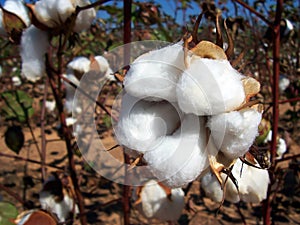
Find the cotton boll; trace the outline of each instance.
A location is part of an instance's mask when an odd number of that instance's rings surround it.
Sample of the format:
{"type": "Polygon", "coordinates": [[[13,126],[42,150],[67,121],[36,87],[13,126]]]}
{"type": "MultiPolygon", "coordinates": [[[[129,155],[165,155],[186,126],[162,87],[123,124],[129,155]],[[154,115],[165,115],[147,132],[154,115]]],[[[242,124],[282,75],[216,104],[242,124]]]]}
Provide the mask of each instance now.
{"type": "Polygon", "coordinates": [[[127,94],[123,96],[122,105],[118,123],[115,131],[117,140],[120,144],[143,153],[151,149],[153,149],[155,144],[159,144],[159,140],[160,140],[166,135],[172,134],[180,123],[180,112],[177,111],[176,107],[167,102],[150,102],[138,99],[127,94]]]}
{"type": "MultiPolygon", "coordinates": [[[[80,32],[89,28],[92,22],[95,18],[96,17],[96,13],[95,9],[91,8],[91,9],[84,10],[79,13],[76,19],[74,28],[73,29],[74,32],[80,32]]],[[[78,6],[85,6],[91,3],[89,2],[91,1],[83,0],[77,0],[76,2],[78,6]]]]}
{"type": "Polygon", "coordinates": [[[290,80],[284,76],[282,74],[280,77],[279,84],[279,88],[280,92],[284,92],[288,87],[290,84],[290,80]]]}
{"type": "Polygon", "coordinates": [[[145,152],[143,157],[155,176],[162,181],[168,186],[172,188],[181,187],[197,178],[209,165],[206,149],[206,132],[204,122],[202,118],[200,118],[200,123],[197,116],[191,114],[184,117],[180,128],[172,135],[166,136],[163,140],[159,140],[159,143],[150,151],[145,152]]]}
{"type": "Polygon", "coordinates": [[[115,77],[113,76],[113,72],[109,65],[108,61],[102,56],[95,56],[95,60],[96,60],[99,66],[101,74],[103,74],[108,80],[112,81],[116,81],[115,77]]]}
{"type": "Polygon", "coordinates": [[[142,55],[135,60],[130,66],[130,68],[126,75],[124,82],[124,86],[126,91],[131,95],[140,98],[147,98],[154,101],[159,101],[162,99],[167,100],[172,102],[176,101],[176,96],[175,92],[178,79],[182,72],[185,68],[184,63],[184,54],[182,44],[180,41],[179,43],[156,50],[150,52],[142,55]]]}
{"type": "Polygon", "coordinates": [[[241,105],[245,99],[245,94],[242,81],[244,77],[231,67],[230,63],[226,60],[217,60],[202,58],[193,55],[190,61],[190,66],[182,75],[179,80],[178,85],[176,90],[178,102],[181,109],[186,113],[192,113],[198,115],[213,115],[233,110],[241,105]]]}
{"type": "Polygon", "coordinates": [[[277,152],[276,150],[277,154],[277,158],[276,156],[277,159],[281,159],[283,155],[287,150],[287,146],[285,140],[281,138],[279,138],[278,141],[277,148],[277,152]]]}
{"type": "Polygon", "coordinates": [[[35,15],[39,21],[40,22],[47,26],[52,28],[57,27],[65,22],[71,15],[75,10],[74,6],[70,0],[40,0],[35,3],[35,9],[34,11],[35,15]]]}
{"type": "Polygon", "coordinates": [[[20,78],[21,77],[15,76],[14,75],[11,79],[14,86],[18,87],[19,86],[23,83],[22,82],[20,78]]]}
{"type": "Polygon", "coordinates": [[[29,13],[27,8],[22,0],[6,0],[4,3],[4,4],[3,8],[10,12],[14,13],[15,14],[24,22],[26,26],[29,26],[31,23],[29,16],[29,13]]]}
{"type": "Polygon", "coordinates": [[[209,119],[208,124],[209,129],[210,127],[212,137],[217,146],[220,146],[220,150],[224,153],[224,155],[230,159],[235,159],[245,154],[253,143],[253,142],[258,134],[258,126],[261,120],[261,113],[260,113],[254,109],[247,109],[240,111],[234,111],[213,116],[209,119]]]}
{"type": "Polygon", "coordinates": [[[67,68],[78,72],[79,73],[83,73],[81,74],[88,72],[90,68],[90,63],[91,63],[89,59],[83,56],[78,56],[80,57],[75,57],[72,61],[67,64],[67,68]]]}
{"type": "Polygon", "coordinates": [[[30,81],[34,82],[41,78],[45,72],[45,68],[44,55],[46,52],[49,45],[48,36],[47,32],[42,31],[36,28],[36,27],[32,25],[24,31],[21,39],[21,43],[20,52],[22,60],[22,74],[30,81]]]}
{"type": "Polygon", "coordinates": [[[155,180],[149,180],[142,189],[140,194],[141,202],[140,211],[148,218],[155,218],[164,221],[175,221],[179,218],[184,207],[184,193],[181,188],[171,189],[171,195],[169,199],[165,191],[155,180]]]}
{"type": "MultiPolygon", "coordinates": [[[[225,199],[232,203],[236,203],[241,200],[245,202],[252,203],[258,203],[265,199],[267,194],[268,185],[270,181],[269,178],[268,171],[266,170],[256,168],[242,163],[242,162],[239,158],[234,165],[232,170],[232,174],[236,180],[238,186],[238,190],[235,185],[229,177],[228,179],[226,174],[221,174],[222,180],[224,183],[227,178],[225,191],[225,199]]],[[[204,190],[207,196],[213,200],[213,201],[222,202],[223,192],[220,185],[215,176],[211,173],[213,172],[209,172],[201,178],[201,186],[204,190]]],[[[256,166],[260,166],[257,163],[256,166]]]]}

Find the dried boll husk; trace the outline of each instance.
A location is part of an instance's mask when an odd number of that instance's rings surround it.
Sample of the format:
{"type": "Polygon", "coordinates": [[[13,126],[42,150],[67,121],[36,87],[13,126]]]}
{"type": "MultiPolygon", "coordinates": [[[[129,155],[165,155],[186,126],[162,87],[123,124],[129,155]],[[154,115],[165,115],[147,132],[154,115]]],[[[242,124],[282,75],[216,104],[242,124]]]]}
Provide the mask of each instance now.
{"type": "Polygon", "coordinates": [[[185,68],[184,61],[184,53],[183,49],[182,42],[180,42],[173,45],[168,46],[161,49],[152,51],[148,53],[142,55],[135,60],[130,66],[130,68],[126,75],[124,82],[124,87],[126,91],[131,95],[140,98],[146,98],[147,100],[156,101],[166,100],[172,102],[176,102],[176,85],[179,78],[182,72],[185,68]]]}
{"type": "Polygon", "coordinates": [[[8,11],[13,13],[19,17],[24,23],[26,26],[27,28],[31,23],[29,16],[29,12],[25,5],[23,0],[6,0],[4,3],[4,4],[3,8],[8,11]]]}
{"type": "Polygon", "coordinates": [[[178,103],[182,111],[186,113],[192,113],[200,116],[207,115],[214,115],[233,110],[241,105],[245,100],[245,94],[242,79],[245,77],[231,67],[230,63],[226,60],[220,60],[208,59],[193,55],[190,59],[190,66],[182,75],[179,80],[178,85],[176,90],[178,103]]]}
{"type": "Polygon", "coordinates": [[[173,133],[180,124],[180,120],[181,114],[180,110],[176,109],[176,105],[173,105],[165,101],[159,102],[152,102],[141,100],[126,94],[122,100],[122,105],[119,118],[119,121],[115,131],[117,140],[118,140],[119,144],[123,145],[131,149],[136,150],[141,153],[148,151],[155,148],[165,136],[173,133]]]}
{"type": "Polygon", "coordinates": [[[150,180],[141,188],[140,193],[136,193],[138,188],[133,189],[133,199],[136,201],[140,201],[140,203],[137,207],[142,214],[149,218],[155,218],[164,221],[175,221],[179,218],[184,207],[184,191],[180,188],[170,189],[167,191],[171,192],[167,194],[165,189],[167,188],[153,180],[150,180]]]}
{"type": "Polygon", "coordinates": [[[199,118],[192,114],[187,114],[183,119],[181,126],[173,135],[169,135],[165,137],[150,151],[145,152],[144,157],[143,157],[156,177],[169,187],[173,188],[177,187],[181,187],[197,178],[209,165],[206,149],[206,132],[203,118],[199,118]]]}
{"type": "MultiPolygon", "coordinates": [[[[233,160],[244,155],[248,150],[253,143],[255,139],[258,134],[258,126],[260,123],[262,116],[262,114],[253,108],[248,108],[240,111],[234,111],[213,116],[209,120],[207,125],[211,131],[211,134],[216,146],[220,146],[220,151],[224,154],[225,160],[233,160]],[[225,133],[223,132],[225,128],[225,133]]],[[[217,161],[222,161],[221,159],[217,161]]]]}
{"type": "Polygon", "coordinates": [[[29,81],[35,82],[42,77],[45,73],[45,63],[44,56],[49,46],[48,33],[38,29],[33,25],[29,26],[23,33],[21,40],[20,53],[22,60],[22,73],[29,81]]]}
{"type": "MultiPolygon", "coordinates": [[[[225,200],[235,203],[241,200],[245,202],[252,203],[258,203],[266,198],[268,186],[270,181],[269,176],[267,170],[259,169],[242,163],[242,162],[239,158],[234,165],[232,170],[232,174],[237,181],[238,189],[237,188],[230,178],[228,178],[225,187],[225,200]]],[[[201,186],[204,190],[207,196],[214,201],[218,202],[222,202],[223,196],[223,191],[219,183],[214,175],[210,171],[201,178],[201,186]]],[[[222,173],[221,175],[223,182],[225,182],[227,175],[222,173]]],[[[259,164],[254,165],[259,167],[259,164]]]]}

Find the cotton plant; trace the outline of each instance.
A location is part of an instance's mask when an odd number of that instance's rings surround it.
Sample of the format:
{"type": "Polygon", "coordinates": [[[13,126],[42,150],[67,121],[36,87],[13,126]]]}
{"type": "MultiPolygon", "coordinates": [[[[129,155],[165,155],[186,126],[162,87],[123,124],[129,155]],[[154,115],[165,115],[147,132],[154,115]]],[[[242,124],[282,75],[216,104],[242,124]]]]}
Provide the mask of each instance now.
{"type": "MultiPolygon", "coordinates": [[[[39,194],[39,199],[42,209],[47,211],[57,216],[59,222],[65,222],[73,214],[77,214],[79,211],[77,206],[74,200],[74,191],[70,188],[65,187],[62,182],[60,177],[55,174],[47,179],[43,185],[43,188],[39,194]]],[[[62,178],[65,179],[67,178],[62,178]]]]}
{"type": "Polygon", "coordinates": [[[231,172],[235,180],[233,180],[226,174],[221,174],[222,179],[224,186],[222,187],[220,183],[211,171],[207,172],[201,179],[201,186],[207,196],[216,202],[221,203],[224,199],[232,203],[236,203],[242,201],[249,203],[259,203],[263,200],[266,199],[268,187],[270,180],[269,175],[267,170],[261,169],[258,163],[254,164],[256,167],[243,163],[239,158],[232,168],[231,172]]]}
{"type": "Polygon", "coordinates": [[[142,215],[149,219],[157,219],[163,221],[173,221],[173,222],[178,220],[184,207],[184,191],[180,188],[171,189],[161,183],[154,180],[150,180],[141,187],[135,187],[133,190],[133,198],[134,204],[142,215]]]}
{"type": "Polygon", "coordinates": [[[236,163],[237,159],[248,152],[258,134],[258,126],[262,117],[262,107],[250,99],[260,91],[260,83],[253,78],[243,75],[233,68],[228,60],[226,52],[220,46],[208,41],[193,42],[193,37],[185,37],[179,42],[160,49],[151,51],[140,56],[132,62],[124,80],[124,93],[118,123],[115,128],[116,137],[119,143],[125,147],[127,153],[133,157],[139,156],[142,162],[149,167],[153,175],[160,181],[171,188],[181,187],[203,175],[211,168],[220,185],[224,183],[222,179],[222,171],[229,168],[236,163]]]}

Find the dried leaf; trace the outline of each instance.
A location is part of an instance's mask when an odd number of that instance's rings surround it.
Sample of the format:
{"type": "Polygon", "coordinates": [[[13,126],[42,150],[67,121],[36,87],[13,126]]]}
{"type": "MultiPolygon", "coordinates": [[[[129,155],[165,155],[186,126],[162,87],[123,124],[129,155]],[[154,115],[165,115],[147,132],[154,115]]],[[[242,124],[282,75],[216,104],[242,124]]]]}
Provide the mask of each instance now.
{"type": "Polygon", "coordinates": [[[211,42],[207,41],[202,41],[194,47],[191,51],[198,56],[203,57],[201,58],[206,58],[222,60],[227,60],[227,57],[223,49],[211,42]]]}

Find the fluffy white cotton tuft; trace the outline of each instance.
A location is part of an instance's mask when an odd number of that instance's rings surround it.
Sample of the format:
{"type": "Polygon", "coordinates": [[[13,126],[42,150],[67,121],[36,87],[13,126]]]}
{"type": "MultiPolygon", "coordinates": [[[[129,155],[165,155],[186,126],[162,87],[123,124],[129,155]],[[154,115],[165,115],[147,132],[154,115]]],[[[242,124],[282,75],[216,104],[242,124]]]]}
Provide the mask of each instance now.
{"type": "Polygon", "coordinates": [[[29,26],[31,23],[31,21],[29,17],[29,13],[27,8],[22,0],[6,0],[4,3],[4,4],[3,8],[10,12],[14,13],[15,14],[24,22],[26,26],[29,26]]]}
{"type": "Polygon", "coordinates": [[[240,111],[234,111],[217,115],[210,118],[208,122],[208,126],[211,130],[211,134],[216,145],[216,146],[220,146],[221,151],[230,159],[234,159],[244,155],[248,150],[253,143],[255,138],[258,134],[258,126],[261,120],[261,113],[260,113],[254,109],[247,109],[240,111]]]}
{"type": "Polygon", "coordinates": [[[169,199],[164,189],[154,180],[149,180],[142,189],[140,196],[142,200],[140,210],[147,218],[155,218],[164,221],[175,221],[179,218],[184,207],[184,193],[181,188],[171,189],[171,195],[169,199]]]}
{"type": "Polygon", "coordinates": [[[34,82],[41,78],[45,71],[45,64],[44,55],[46,52],[49,45],[48,36],[47,32],[42,31],[36,28],[36,27],[32,25],[24,31],[21,40],[21,47],[20,52],[22,60],[22,74],[30,81],[34,82]]]}
{"type": "Polygon", "coordinates": [[[101,75],[102,75],[106,76],[104,77],[111,81],[116,81],[115,77],[113,76],[113,72],[107,60],[107,59],[102,56],[95,56],[95,60],[96,60],[99,66],[101,75]]]}
{"type": "Polygon", "coordinates": [[[57,27],[65,22],[71,15],[75,10],[75,8],[71,0],[40,0],[35,3],[35,9],[34,11],[35,15],[39,21],[47,26],[52,28],[57,27]]]}
{"type": "MultiPolygon", "coordinates": [[[[80,32],[85,30],[89,28],[96,16],[96,12],[95,9],[91,8],[91,9],[84,10],[79,13],[76,19],[74,29],[73,27],[73,31],[78,32],[80,32]]],[[[77,0],[76,2],[78,6],[85,6],[91,3],[87,0],[77,0]]]]}
{"type": "Polygon", "coordinates": [[[151,102],[140,100],[127,94],[123,96],[122,102],[122,106],[121,110],[118,124],[115,131],[116,133],[116,137],[119,143],[120,144],[143,153],[152,149],[159,144],[162,139],[167,135],[173,133],[180,124],[180,112],[177,112],[176,107],[167,102],[151,102]]]}
{"type": "MultiPolygon", "coordinates": [[[[258,203],[265,199],[267,194],[268,185],[270,181],[269,178],[268,171],[243,164],[239,158],[234,165],[232,171],[232,173],[236,180],[238,185],[238,190],[230,178],[228,178],[226,184],[226,188],[225,199],[230,202],[235,203],[241,200],[245,202],[252,203],[258,203]]],[[[201,179],[201,186],[204,190],[207,196],[213,200],[217,202],[221,202],[223,194],[223,191],[215,176],[210,172],[206,173],[201,179]]],[[[226,180],[227,175],[221,174],[223,182],[226,180]]],[[[257,163],[256,166],[260,166],[257,163]]]]}
{"type": "Polygon", "coordinates": [[[68,63],[67,68],[70,69],[74,70],[80,73],[85,73],[89,71],[90,67],[90,60],[87,58],[83,56],[77,56],[79,57],[75,57],[72,61],[68,63]]]}
{"type": "Polygon", "coordinates": [[[125,89],[130,95],[141,98],[146,98],[153,101],[166,100],[173,102],[176,101],[176,85],[180,75],[185,68],[184,63],[184,53],[181,41],[179,43],[156,50],[150,52],[142,55],[135,60],[130,66],[130,68],[125,77],[124,84],[125,89]]]}
{"type": "Polygon", "coordinates": [[[182,75],[179,80],[177,90],[177,96],[179,105],[182,111],[186,113],[192,113],[198,115],[214,115],[235,109],[242,104],[245,99],[245,94],[242,82],[243,76],[233,69],[228,61],[224,60],[217,60],[202,58],[193,55],[189,67],[182,75]]]}
{"type": "Polygon", "coordinates": [[[184,117],[180,128],[172,135],[166,136],[164,139],[160,140],[153,150],[145,152],[144,157],[143,157],[148,164],[155,176],[171,188],[180,187],[196,179],[209,165],[206,149],[206,138],[204,120],[200,117],[200,123],[197,116],[191,114],[184,117]]]}

